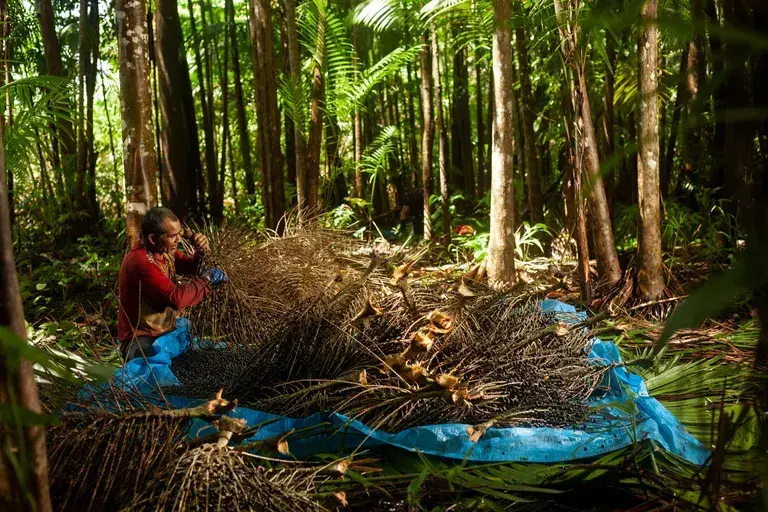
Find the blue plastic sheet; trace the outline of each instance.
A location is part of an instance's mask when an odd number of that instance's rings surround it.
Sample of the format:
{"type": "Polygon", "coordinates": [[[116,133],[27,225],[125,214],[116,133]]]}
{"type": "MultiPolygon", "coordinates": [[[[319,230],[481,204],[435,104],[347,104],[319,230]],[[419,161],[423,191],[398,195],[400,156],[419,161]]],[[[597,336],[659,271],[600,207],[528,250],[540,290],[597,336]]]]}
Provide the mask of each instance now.
{"type": "MultiPolygon", "coordinates": [[[[710,454],[659,401],[649,396],[643,379],[622,366],[619,350],[614,344],[594,339],[588,358],[596,364],[610,365],[599,395],[589,399],[598,414],[589,423],[572,428],[526,427],[489,428],[476,444],[469,440],[468,425],[446,424],[413,427],[397,433],[389,433],[373,429],[358,421],[334,412],[321,413],[299,419],[278,416],[240,406],[228,415],[245,419],[250,427],[276,419],[260,429],[248,442],[277,436],[294,429],[316,428],[311,435],[290,442],[291,454],[300,458],[314,454],[350,450],[362,445],[367,447],[390,446],[436,456],[482,462],[528,461],[533,462],[562,462],[599,456],[644,440],[652,440],[668,451],[694,464],[705,464],[710,454]]],[[[112,378],[115,385],[137,390],[148,397],[156,397],[158,388],[181,384],[171,370],[171,361],[181,353],[198,348],[198,341],[191,336],[187,319],[178,319],[176,330],[158,338],[146,358],[134,359],[118,370],[112,378]]],[[[553,314],[555,320],[576,323],[586,318],[586,314],[560,301],[546,300],[541,303],[544,311],[553,314]]],[[[211,432],[212,426],[196,420],[190,429],[190,436],[201,436],[211,432]]],[[[186,407],[200,401],[165,395],[165,399],[177,407],[186,407]]]]}

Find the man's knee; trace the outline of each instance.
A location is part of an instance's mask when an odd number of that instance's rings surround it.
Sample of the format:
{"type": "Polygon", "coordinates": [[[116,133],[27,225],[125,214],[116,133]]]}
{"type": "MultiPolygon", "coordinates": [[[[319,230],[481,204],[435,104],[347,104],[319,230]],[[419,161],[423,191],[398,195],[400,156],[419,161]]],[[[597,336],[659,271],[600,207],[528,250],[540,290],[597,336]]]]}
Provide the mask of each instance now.
{"type": "Polygon", "coordinates": [[[131,340],[127,343],[123,354],[126,361],[129,361],[137,357],[147,357],[152,355],[151,347],[155,339],[154,337],[146,336],[140,336],[131,340]]]}

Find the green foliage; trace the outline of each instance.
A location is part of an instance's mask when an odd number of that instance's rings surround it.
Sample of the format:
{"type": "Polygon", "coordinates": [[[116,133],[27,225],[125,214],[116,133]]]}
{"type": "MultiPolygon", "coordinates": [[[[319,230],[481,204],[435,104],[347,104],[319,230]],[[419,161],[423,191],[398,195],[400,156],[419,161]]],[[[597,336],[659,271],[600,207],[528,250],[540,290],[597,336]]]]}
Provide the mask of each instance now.
{"type": "MultiPolygon", "coordinates": [[[[526,261],[530,259],[534,248],[543,254],[544,248],[541,241],[544,236],[551,236],[551,230],[541,222],[531,226],[528,222],[523,222],[515,232],[515,250],[516,258],[521,261],[526,261]]],[[[487,255],[489,236],[489,232],[481,232],[471,236],[457,237],[453,238],[449,250],[457,260],[466,259],[470,261],[483,261],[487,255]]]]}
{"type": "Polygon", "coordinates": [[[388,159],[395,150],[398,132],[396,126],[385,126],[378,134],[365,151],[361,163],[361,168],[369,177],[369,188],[372,198],[380,179],[386,183],[386,174],[388,159]]]}
{"type": "Polygon", "coordinates": [[[72,96],[71,84],[69,80],[51,76],[36,76],[20,79],[0,87],[0,96],[4,97],[9,93],[16,101],[17,108],[14,113],[14,122],[6,128],[4,139],[7,166],[14,169],[29,169],[28,162],[37,157],[37,144],[41,145],[47,154],[49,147],[44,138],[55,135],[56,130],[63,131],[65,126],[72,121],[71,106],[68,99],[72,96]]]}
{"type": "Polygon", "coordinates": [[[348,204],[342,204],[325,214],[323,220],[324,220],[323,224],[329,228],[346,230],[358,224],[358,218],[353,208],[348,204]]]}

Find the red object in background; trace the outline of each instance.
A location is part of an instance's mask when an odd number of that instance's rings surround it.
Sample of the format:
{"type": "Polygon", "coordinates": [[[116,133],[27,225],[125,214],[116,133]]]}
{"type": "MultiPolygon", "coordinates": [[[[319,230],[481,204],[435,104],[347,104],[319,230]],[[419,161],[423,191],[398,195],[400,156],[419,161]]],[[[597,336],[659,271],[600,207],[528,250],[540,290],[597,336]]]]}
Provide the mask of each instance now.
{"type": "Polygon", "coordinates": [[[463,224],[453,228],[453,232],[461,236],[465,236],[474,235],[476,231],[472,226],[463,224]]]}

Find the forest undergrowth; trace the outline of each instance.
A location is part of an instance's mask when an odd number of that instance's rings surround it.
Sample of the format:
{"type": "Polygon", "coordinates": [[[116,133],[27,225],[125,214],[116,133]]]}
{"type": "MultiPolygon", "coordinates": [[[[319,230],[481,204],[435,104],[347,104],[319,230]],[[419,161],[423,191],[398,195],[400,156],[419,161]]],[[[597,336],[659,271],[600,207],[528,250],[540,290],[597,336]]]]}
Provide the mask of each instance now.
{"type": "MultiPolygon", "coordinates": [[[[760,477],[755,457],[761,420],[754,406],[761,384],[752,371],[760,328],[746,300],[698,328],[679,330],[659,354],[653,351],[670,310],[717,267],[719,261],[708,257],[705,243],[686,244],[667,267],[672,292],[658,301],[617,303],[615,293],[582,305],[572,247],[564,246],[547,228],[525,225],[518,234],[517,293],[529,299],[554,298],[583,308],[600,319],[589,327],[589,335],[614,342],[632,371],[645,378],[648,389],[700,441],[713,451],[708,466],[697,468],[668,453],[651,440],[637,439],[635,445],[597,459],[554,465],[526,463],[484,464],[468,463],[454,464],[435,458],[403,452],[366,452],[364,457],[374,459],[366,471],[349,470],[344,478],[323,478],[315,490],[318,497],[342,494],[350,509],[422,507],[429,510],[456,507],[467,509],[501,509],[511,507],[535,510],[563,509],[700,509],[741,510],[756,507],[760,477]],[[597,504],[594,499],[596,489],[604,494],[597,504]]],[[[110,241],[120,233],[105,232],[97,242],[88,237],[55,254],[20,254],[19,266],[30,340],[38,347],[115,367],[120,364],[115,333],[117,313],[116,278],[122,254],[110,249],[121,246],[110,241]]],[[[483,226],[476,223],[471,234],[453,237],[450,244],[417,245],[404,233],[392,243],[380,237],[383,226],[363,231],[367,255],[420,255],[409,276],[414,280],[442,280],[483,279],[483,226]]],[[[345,236],[353,237],[354,229],[348,229],[345,236]]]]}

